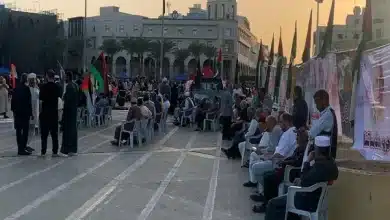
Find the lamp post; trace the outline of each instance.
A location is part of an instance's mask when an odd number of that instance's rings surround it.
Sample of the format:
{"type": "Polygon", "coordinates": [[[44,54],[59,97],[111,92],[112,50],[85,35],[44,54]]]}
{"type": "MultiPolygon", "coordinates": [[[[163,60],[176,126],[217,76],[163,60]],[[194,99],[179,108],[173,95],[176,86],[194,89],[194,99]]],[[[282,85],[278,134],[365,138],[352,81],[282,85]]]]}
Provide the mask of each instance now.
{"type": "MultiPolygon", "coordinates": [[[[160,66],[159,77],[160,79],[163,75],[163,68],[164,54],[163,49],[164,51],[164,30],[165,12],[165,0],[163,0],[163,6],[161,22],[161,33],[160,50],[160,66]]],[[[157,76],[156,79],[157,81],[157,76]]]]}
{"type": "Polygon", "coordinates": [[[87,0],[85,0],[84,14],[83,29],[83,42],[82,59],[83,70],[85,73],[86,69],[87,57],[86,55],[87,39],[87,6],[87,0]]]}

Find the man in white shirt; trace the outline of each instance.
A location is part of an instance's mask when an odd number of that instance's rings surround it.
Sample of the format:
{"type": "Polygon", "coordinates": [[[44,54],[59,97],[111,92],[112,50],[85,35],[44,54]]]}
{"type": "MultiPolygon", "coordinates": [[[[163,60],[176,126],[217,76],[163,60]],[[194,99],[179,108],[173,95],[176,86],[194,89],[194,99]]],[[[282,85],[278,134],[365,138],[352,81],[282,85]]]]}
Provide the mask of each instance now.
{"type": "Polygon", "coordinates": [[[296,145],[296,134],[295,127],[293,127],[293,119],[291,115],[285,112],[281,117],[282,121],[281,122],[281,128],[284,132],[281,137],[277,146],[276,146],[274,154],[264,154],[264,160],[253,164],[249,168],[249,178],[250,178],[249,182],[244,183],[244,187],[256,187],[258,182],[262,183],[263,179],[263,175],[265,172],[273,170],[273,164],[278,161],[282,160],[292,155],[295,149],[296,145]]]}

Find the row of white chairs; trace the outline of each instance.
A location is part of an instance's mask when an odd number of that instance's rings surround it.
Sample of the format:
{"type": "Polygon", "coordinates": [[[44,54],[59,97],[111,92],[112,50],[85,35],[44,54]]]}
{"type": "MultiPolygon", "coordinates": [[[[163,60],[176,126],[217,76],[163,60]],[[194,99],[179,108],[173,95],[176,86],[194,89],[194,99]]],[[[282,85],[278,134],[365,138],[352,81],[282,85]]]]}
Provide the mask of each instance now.
{"type": "Polygon", "coordinates": [[[156,122],[158,125],[158,133],[166,133],[167,129],[167,123],[168,111],[166,110],[157,114],[154,118],[150,118],[139,120],[124,121],[121,125],[121,130],[119,138],[119,146],[123,145],[122,144],[122,136],[125,132],[128,136],[126,143],[129,143],[130,148],[134,148],[134,136],[136,136],[139,147],[141,144],[143,139],[145,139],[145,144],[147,144],[152,140],[155,134],[154,126],[156,122]]]}
{"type": "Polygon", "coordinates": [[[78,108],[77,117],[77,123],[78,127],[84,126],[87,127],[99,127],[105,125],[106,125],[112,122],[112,109],[111,105],[106,107],[96,107],[94,108],[92,113],[89,113],[88,109],[84,108],[78,108]]]}
{"type": "MultiPolygon", "coordinates": [[[[208,112],[210,113],[206,113],[205,119],[203,121],[203,131],[207,131],[206,130],[207,123],[210,123],[211,127],[211,129],[215,132],[219,127],[219,116],[218,112],[208,112]]],[[[180,124],[181,126],[187,121],[185,120],[189,121],[191,127],[195,122],[195,121],[197,106],[194,106],[194,107],[187,110],[181,110],[180,115],[181,115],[180,120],[180,124]]]]}

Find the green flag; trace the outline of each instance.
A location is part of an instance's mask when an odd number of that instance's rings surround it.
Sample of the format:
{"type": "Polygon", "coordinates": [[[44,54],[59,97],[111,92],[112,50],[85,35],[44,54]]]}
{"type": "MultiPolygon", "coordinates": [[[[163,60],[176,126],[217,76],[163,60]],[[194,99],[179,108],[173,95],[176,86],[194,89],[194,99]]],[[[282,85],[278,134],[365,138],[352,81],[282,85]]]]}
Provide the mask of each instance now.
{"type": "Polygon", "coordinates": [[[331,49],[333,33],[334,21],[335,2],[335,0],[332,0],[332,3],[329,18],[322,46],[319,54],[318,55],[319,57],[324,58],[326,55],[331,49]]]}
{"type": "Polygon", "coordinates": [[[104,70],[104,65],[105,59],[103,53],[101,53],[98,59],[96,59],[94,63],[90,65],[90,72],[93,77],[96,84],[95,85],[96,90],[99,92],[104,92],[104,82],[103,78],[104,70]]]}
{"type": "Polygon", "coordinates": [[[366,0],[366,5],[363,17],[363,25],[362,29],[363,31],[363,35],[360,43],[356,52],[356,55],[353,64],[353,68],[352,72],[353,76],[353,85],[351,102],[350,107],[350,113],[349,118],[351,122],[352,126],[354,124],[355,114],[356,92],[357,94],[357,85],[359,81],[360,77],[360,63],[363,52],[366,48],[367,41],[368,42],[372,40],[372,17],[371,0],[366,0]]]}
{"type": "Polygon", "coordinates": [[[290,97],[292,93],[293,88],[292,81],[292,68],[294,61],[296,57],[297,41],[297,20],[295,23],[295,30],[292,45],[290,58],[290,62],[288,70],[288,77],[286,93],[286,99],[290,99],[290,97]]]}

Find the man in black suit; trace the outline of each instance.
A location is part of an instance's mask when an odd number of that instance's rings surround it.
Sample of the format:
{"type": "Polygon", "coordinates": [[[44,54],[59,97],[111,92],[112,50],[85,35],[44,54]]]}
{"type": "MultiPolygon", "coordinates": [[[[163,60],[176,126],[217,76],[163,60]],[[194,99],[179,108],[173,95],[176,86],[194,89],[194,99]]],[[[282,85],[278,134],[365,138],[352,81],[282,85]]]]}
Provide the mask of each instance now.
{"type": "Polygon", "coordinates": [[[11,103],[11,109],[13,113],[14,119],[14,126],[16,130],[17,143],[18,147],[18,155],[31,155],[32,149],[27,147],[28,136],[29,132],[29,123],[31,118],[33,117],[32,110],[31,94],[30,89],[27,84],[27,74],[23,74],[20,83],[13,93],[11,103]]]}

